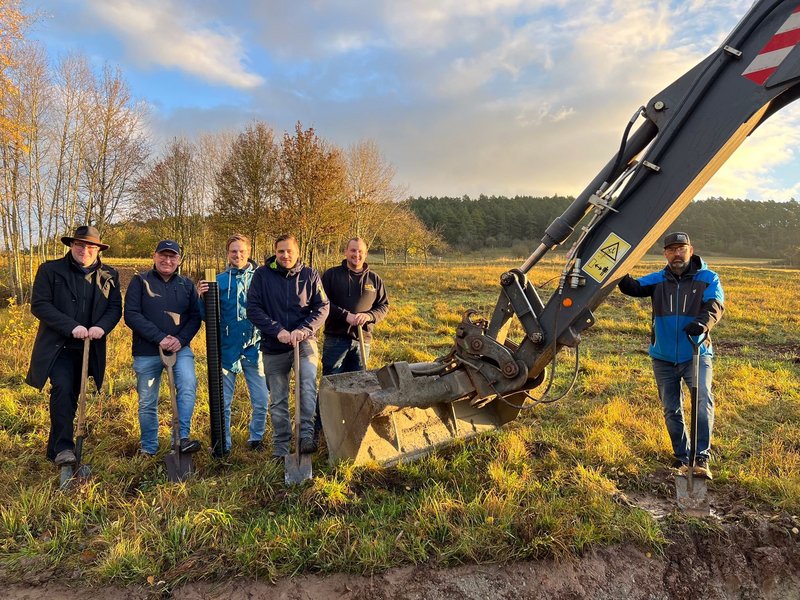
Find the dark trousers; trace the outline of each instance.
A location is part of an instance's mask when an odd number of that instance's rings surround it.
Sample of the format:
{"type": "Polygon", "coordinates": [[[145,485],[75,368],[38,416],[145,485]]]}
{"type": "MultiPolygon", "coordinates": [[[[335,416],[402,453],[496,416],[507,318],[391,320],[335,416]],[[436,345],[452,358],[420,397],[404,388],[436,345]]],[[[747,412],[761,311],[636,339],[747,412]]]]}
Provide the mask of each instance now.
{"type": "Polygon", "coordinates": [[[50,374],[51,389],[50,394],[50,431],[47,449],[47,458],[53,461],[57,454],[65,449],[74,450],[73,433],[73,424],[77,408],[77,403],[80,390],[81,371],[83,351],[63,348],[55,361],[50,374]]]}

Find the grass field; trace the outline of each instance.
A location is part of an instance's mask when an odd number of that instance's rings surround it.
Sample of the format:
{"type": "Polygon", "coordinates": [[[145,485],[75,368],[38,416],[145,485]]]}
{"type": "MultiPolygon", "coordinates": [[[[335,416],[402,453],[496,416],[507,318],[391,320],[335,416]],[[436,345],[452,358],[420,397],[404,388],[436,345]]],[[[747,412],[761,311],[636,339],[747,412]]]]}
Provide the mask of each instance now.
{"type": "MultiPolygon", "coordinates": [[[[0,494],[0,573],[11,579],[45,571],[95,582],[139,582],[169,588],[184,581],[239,576],[273,578],[308,571],[371,572],[402,564],[492,562],[579,553],[592,546],[631,541],[659,552],[681,515],[657,521],[649,513],[619,501],[620,491],[649,490],[658,494],[649,476],[670,460],[669,445],[646,351],[650,305],[614,294],[597,312],[597,324],[584,334],[580,375],[575,390],[565,400],[529,412],[501,431],[458,444],[414,463],[393,467],[329,467],[323,457],[316,457],[314,482],[295,488],[285,488],[282,468],[245,449],[249,414],[246,393],[238,387],[233,416],[234,453],[223,463],[198,455],[199,477],[185,484],[167,483],[162,461],[138,457],[137,403],[130,354],[130,333],[122,323],[111,335],[106,388],[93,395],[89,409],[90,435],[84,450],[95,475],[89,484],[69,494],[57,491],[57,470],[43,457],[48,425],[47,396],[23,384],[36,324],[25,307],[10,306],[0,312],[0,494]]],[[[726,315],[716,331],[715,387],[717,415],[712,466],[715,472],[714,492],[760,511],[800,513],[800,271],[721,261],[718,270],[726,290],[726,315]]],[[[487,265],[375,266],[386,281],[391,303],[390,316],[379,327],[372,355],[375,366],[398,360],[425,361],[447,352],[464,309],[476,308],[488,315],[496,298],[500,273],[516,265],[493,263],[487,265]]],[[[194,427],[205,439],[208,428],[203,331],[194,342],[200,386],[194,427]]],[[[168,400],[162,385],[161,439],[164,452],[168,442],[168,400]]],[[[536,269],[535,284],[557,275],[556,264],[536,269]]],[[[661,266],[654,262],[637,267],[637,275],[661,266]]]]}

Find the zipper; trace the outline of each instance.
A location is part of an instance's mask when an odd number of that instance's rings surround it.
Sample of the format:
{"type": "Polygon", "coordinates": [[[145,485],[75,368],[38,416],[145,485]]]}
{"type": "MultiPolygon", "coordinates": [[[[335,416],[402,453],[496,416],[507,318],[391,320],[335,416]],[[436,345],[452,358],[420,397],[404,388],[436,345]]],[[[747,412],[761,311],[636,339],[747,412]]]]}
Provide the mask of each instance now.
{"type": "MultiPolygon", "coordinates": [[[[676,329],[675,352],[675,364],[678,364],[679,350],[679,346],[680,324],[678,312],[676,305],[675,317],[676,329]]],[[[676,304],[679,298],[680,290],[680,279],[678,279],[676,283],[676,304]]]]}

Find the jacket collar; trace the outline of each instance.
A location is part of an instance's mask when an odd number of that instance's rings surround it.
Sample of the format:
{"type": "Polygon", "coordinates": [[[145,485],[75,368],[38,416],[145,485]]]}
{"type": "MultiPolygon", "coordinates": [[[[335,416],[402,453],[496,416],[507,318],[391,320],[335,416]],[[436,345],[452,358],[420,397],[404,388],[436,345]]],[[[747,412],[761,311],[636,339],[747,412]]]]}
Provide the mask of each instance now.
{"type": "Polygon", "coordinates": [[[287,278],[298,274],[302,270],[304,266],[301,259],[298,259],[295,265],[290,269],[284,268],[276,259],[276,254],[266,259],[265,263],[267,267],[287,278]]]}
{"type": "Polygon", "coordinates": [[[667,264],[664,268],[666,274],[673,279],[677,281],[693,276],[700,270],[706,268],[706,265],[699,255],[693,255],[690,259],[689,264],[685,271],[679,275],[674,274],[667,264]]]}
{"type": "Polygon", "coordinates": [[[361,271],[354,271],[349,268],[348,264],[346,259],[344,259],[341,264],[343,268],[347,270],[347,272],[356,275],[364,275],[369,271],[369,267],[368,263],[364,262],[363,266],[361,271]]]}

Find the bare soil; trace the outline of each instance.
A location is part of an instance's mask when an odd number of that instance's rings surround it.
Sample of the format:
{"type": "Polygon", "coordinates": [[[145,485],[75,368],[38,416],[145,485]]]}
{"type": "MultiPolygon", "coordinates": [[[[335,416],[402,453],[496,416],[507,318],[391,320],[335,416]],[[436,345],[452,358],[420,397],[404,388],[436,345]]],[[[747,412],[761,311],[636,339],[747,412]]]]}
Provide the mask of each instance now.
{"type": "MultiPolygon", "coordinates": [[[[691,521],[669,528],[675,533],[662,556],[629,544],[607,547],[567,560],[543,560],[501,565],[468,565],[452,568],[421,566],[401,568],[370,576],[342,574],[324,575],[305,575],[271,582],[240,579],[214,583],[192,583],[170,591],[157,581],[152,586],[84,588],[42,575],[36,583],[3,585],[0,597],[9,600],[106,600],[172,598],[186,600],[232,600],[237,599],[294,600],[441,600],[456,598],[470,600],[574,600],[588,598],[599,600],[651,600],[697,598],[708,600],[800,599],[800,538],[797,518],[786,515],[769,517],[743,513],[731,518],[711,517],[703,522],[691,521]]],[[[667,508],[663,499],[641,496],[624,500],[645,505],[656,514],[667,508]]]]}

